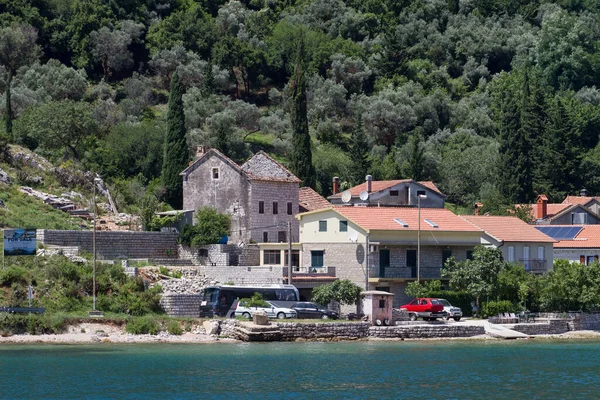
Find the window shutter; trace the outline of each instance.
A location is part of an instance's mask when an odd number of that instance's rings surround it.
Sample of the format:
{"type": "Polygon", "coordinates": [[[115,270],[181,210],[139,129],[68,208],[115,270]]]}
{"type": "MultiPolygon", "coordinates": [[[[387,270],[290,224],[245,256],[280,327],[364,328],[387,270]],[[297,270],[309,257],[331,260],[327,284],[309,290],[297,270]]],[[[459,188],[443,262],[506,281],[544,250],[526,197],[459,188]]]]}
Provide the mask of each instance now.
{"type": "Polygon", "coordinates": [[[581,264],[585,264],[585,257],[584,255],[580,255],[580,262],[581,264]]]}

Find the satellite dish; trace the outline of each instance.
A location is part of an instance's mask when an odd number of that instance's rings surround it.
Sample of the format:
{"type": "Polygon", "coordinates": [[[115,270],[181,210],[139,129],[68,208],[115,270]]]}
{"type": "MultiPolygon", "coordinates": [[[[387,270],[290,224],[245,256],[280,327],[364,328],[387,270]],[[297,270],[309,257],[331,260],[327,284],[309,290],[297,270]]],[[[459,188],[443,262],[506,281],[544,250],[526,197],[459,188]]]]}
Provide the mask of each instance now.
{"type": "Polygon", "coordinates": [[[347,190],[343,192],[342,195],[341,200],[342,198],[342,202],[347,203],[351,200],[351,192],[347,190]]]}
{"type": "Polygon", "coordinates": [[[355,230],[350,230],[349,235],[349,240],[352,242],[356,243],[358,239],[358,232],[354,231],[355,230]]]}
{"type": "Polygon", "coordinates": [[[362,191],[359,196],[360,200],[365,201],[369,198],[369,193],[366,191],[362,191]]]}

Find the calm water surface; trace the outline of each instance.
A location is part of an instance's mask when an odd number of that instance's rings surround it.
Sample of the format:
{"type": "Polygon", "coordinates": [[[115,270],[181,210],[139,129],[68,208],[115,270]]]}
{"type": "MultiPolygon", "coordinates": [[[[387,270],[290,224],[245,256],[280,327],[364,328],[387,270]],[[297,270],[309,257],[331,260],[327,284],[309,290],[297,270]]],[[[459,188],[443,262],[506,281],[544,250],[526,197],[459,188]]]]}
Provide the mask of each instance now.
{"type": "Polygon", "coordinates": [[[310,343],[230,344],[174,345],[163,344],[141,345],[74,345],[70,346],[44,345],[26,346],[8,345],[0,347],[0,398],[146,399],[161,398],[218,399],[418,399],[600,399],[600,341],[531,341],[483,342],[466,341],[310,343]]]}

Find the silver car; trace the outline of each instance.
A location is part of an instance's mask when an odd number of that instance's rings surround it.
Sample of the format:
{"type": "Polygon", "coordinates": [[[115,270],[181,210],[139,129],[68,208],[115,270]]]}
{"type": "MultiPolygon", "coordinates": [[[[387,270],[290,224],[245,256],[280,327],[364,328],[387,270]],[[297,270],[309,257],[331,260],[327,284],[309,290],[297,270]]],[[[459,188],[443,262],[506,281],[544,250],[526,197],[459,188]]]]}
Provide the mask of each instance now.
{"type": "Polygon", "coordinates": [[[452,318],[456,321],[460,321],[461,318],[463,314],[461,309],[457,307],[452,306],[447,299],[438,299],[438,300],[444,307],[444,311],[446,312],[446,316],[445,319],[447,320],[451,318],[452,318]]]}
{"type": "Polygon", "coordinates": [[[267,301],[270,307],[244,307],[238,303],[235,312],[235,317],[242,317],[248,319],[252,318],[252,314],[258,311],[263,312],[270,318],[284,319],[289,318],[297,318],[297,314],[295,310],[278,306],[272,303],[267,301]]]}

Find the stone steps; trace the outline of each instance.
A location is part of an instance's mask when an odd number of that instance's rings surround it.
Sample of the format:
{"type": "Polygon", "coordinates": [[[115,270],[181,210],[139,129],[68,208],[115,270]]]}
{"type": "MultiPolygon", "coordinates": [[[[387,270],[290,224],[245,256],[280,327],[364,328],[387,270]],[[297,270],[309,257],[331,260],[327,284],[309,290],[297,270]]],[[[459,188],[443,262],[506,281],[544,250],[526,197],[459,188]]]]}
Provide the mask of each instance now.
{"type": "Polygon", "coordinates": [[[243,326],[238,325],[233,328],[231,333],[236,339],[248,342],[257,342],[280,341],[282,337],[282,334],[280,330],[277,326],[270,325],[264,326],[260,326],[252,324],[244,323],[243,326]]]}

